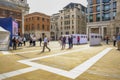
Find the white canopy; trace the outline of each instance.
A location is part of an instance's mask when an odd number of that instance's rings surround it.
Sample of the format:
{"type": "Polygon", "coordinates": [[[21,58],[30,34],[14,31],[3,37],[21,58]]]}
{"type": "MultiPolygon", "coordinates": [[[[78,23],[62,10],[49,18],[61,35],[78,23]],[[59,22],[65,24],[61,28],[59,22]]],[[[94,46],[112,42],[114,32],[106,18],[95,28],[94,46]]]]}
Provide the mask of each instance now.
{"type": "Polygon", "coordinates": [[[2,27],[0,25],[0,50],[8,50],[10,39],[9,41],[10,33],[10,32],[6,30],[2,27]]]}

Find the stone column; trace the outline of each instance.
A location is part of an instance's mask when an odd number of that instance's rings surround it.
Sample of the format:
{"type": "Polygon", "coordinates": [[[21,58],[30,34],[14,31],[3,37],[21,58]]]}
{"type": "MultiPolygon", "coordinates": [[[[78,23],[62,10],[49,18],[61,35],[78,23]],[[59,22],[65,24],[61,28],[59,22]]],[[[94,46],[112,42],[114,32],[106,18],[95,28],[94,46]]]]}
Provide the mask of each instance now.
{"type": "Polygon", "coordinates": [[[22,10],[22,35],[24,35],[24,10],[22,10]]]}

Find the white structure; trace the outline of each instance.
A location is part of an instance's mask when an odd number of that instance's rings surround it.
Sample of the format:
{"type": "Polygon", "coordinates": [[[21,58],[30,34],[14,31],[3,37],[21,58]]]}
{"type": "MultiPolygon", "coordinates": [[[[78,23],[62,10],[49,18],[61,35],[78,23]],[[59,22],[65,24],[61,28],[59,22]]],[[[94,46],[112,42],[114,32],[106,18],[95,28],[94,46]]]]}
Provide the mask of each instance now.
{"type": "Polygon", "coordinates": [[[82,44],[86,44],[88,42],[87,35],[83,34],[73,34],[69,35],[62,35],[66,37],[66,43],[68,43],[68,37],[71,37],[72,35],[73,40],[73,44],[78,44],[77,40],[78,36],[80,40],[79,43],[82,44]]]}
{"type": "Polygon", "coordinates": [[[101,43],[101,35],[99,34],[91,33],[89,37],[90,41],[90,46],[100,45],[101,43]]]}
{"type": "Polygon", "coordinates": [[[10,36],[10,32],[6,30],[1,27],[0,28],[0,50],[8,50],[10,39],[9,41],[10,36]]]}
{"type": "Polygon", "coordinates": [[[78,43],[77,40],[78,36],[80,39],[79,43],[82,44],[86,44],[88,42],[87,37],[87,35],[83,34],[72,34],[73,40],[73,44],[77,44],[78,43]]]}

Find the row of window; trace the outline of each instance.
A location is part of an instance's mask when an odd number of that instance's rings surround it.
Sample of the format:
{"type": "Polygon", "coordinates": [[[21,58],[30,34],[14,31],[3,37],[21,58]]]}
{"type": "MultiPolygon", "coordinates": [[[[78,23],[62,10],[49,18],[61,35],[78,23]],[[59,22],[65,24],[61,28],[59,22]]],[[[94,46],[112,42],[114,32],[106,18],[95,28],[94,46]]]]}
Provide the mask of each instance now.
{"type": "MultiPolygon", "coordinates": [[[[102,21],[106,21],[111,20],[111,13],[103,13],[102,16],[102,21]]],[[[100,18],[101,16],[99,12],[97,15],[96,13],[96,21],[100,21],[100,18]]],[[[89,21],[92,22],[93,22],[93,15],[90,15],[89,17],[89,21]]],[[[113,14],[113,19],[114,19],[116,15],[116,11],[114,11],[113,14]]]]}
{"type": "Polygon", "coordinates": [[[6,10],[0,9],[0,15],[6,17],[12,17],[18,19],[22,19],[22,13],[9,10],[6,10]]]}
{"type": "MultiPolygon", "coordinates": [[[[70,21],[71,23],[70,19],[69,21],[64,21],[64,25],[70,25],[70,21]]],[[[72,20],[72,24],[74,24],[74,20],[72,20]]],[[[61,25],[63,25],[63,22],[61,22],[61,25]]]]}
{"type": "MultiPolygon", "coordinates": [[[[70,29],[70,26],[65,26],[64,29],[66,30],[70,29]]],[[[74,26],[72,26],[72,29],[74,29],[74,26]]],[[[63,28],[64,27],[61,27],[61,31],[63,28]]]]}
{"type": "MultiPolygon", "coordinates": [[[[108,3],[112,0],[102,0],[102,4],[103,3],[108,3]]],[[[95,1],[91,0],[88,0],[90,5],[95,4],[95,3],[92,3],[95,1]]],[[[97,4],[101,4],[100,3],[101,0],[96,0],[96,5],[97,4]]]]}
{"type": "MultiPolygon", "coordinates": [[[[68,31],[64,33],[67,35],[69,35],[71,33],[68,31]]],[[[72,31],[72,34],[74,34],[74,31],[72,31]]],[[[61,35],[63,35],[63,32],[61,32],[61,35]]]]}
{"type": "MultiPolygon", "coordinates": [[[[103,5],[102,8],[103,6],[102,10],[104,11],[107,11],[112,9],[116,9],[117,5],[115,1],[111,7],[111,4],[103,5]]],[[[99,12],[100,12],[101,6],[99,5],[97,6],[96,7],[96,11],[99,12]]],[[[90,13],[93,13],[93,7],[90,7],[89,10],[90,13]]]]}
{"type": "Polygon", "coordinates": [[[45,19],[48,23],[49,22],[51,21],[48,19],[37,17],[29,17],[31,18],[26,18],[25,21],[27,22],[33,20],[39,20],[37,21],[42,20],[44,23],[45,19]]]}
{"type": "Polygon", "coordinates": [[[33,30],[31,31],[36,30],[43,30],[44,31],[46,27],[47,29],[48,30],[49,30],[49,26],[42,25],[42,27],[40,27],[39,23],[36,28],[35,28],[33,24],[30,26],[31,25],[26,25],[25,29],[26,31],[33,30]]]}

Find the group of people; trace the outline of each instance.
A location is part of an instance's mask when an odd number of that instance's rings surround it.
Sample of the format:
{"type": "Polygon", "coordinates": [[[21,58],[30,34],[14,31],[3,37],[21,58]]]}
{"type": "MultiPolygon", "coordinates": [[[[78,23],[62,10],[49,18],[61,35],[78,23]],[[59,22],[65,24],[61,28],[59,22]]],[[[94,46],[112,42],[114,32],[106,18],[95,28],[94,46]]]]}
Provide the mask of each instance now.
{"type": "Polygon", "coordinates": [[[65,49],[66,43],[68,43],[69,47],[70,50],[73,47],[73,37],[72,36],[68,36],[68,38],[66,38],[66,36],[62,36],[59,38],[59,42],[62,47],[62,50],[65,49]],[[68,39],[68,40],[67,39],[68,39]],[[67,41],[66,41],[67,40],[67,41]],[[68,41],[68,42],[67,42],[68,41]]]}
{"type": "MultiPolygon", "coordinates": [[[[66,39],[66,36],[62,36],[59,38],[59,42],[62,47],[61,49],[63,49],[61,50],[65,49],[66,44],[70,45],[69,46],[68,48],[70,49],[73,48],[73,36],[68,36],[66,39]]],[[[26,43],[26,38],[24,37],[18,37],[17,40],[15,36],[12,40],[13,48],[13,50],[17,50],[16,49],[18,43],[18,46],[22,46],[23,43],[25,47],[26,43]]],[[[116,38],[115,34],[112,39],[113,39],[113,46],[116,46],[116,42],[117,42],[118,50],[120,50],[120,32],[117,36],[116,38]]],[[[43,43],[43,48],[41,52],[44,52],[45,50],[46,47],[50,52],[52,50],[48,47],[49,39],[48,40],[47,36],[44,36],[43,43]]],[[[34,35],[30,40],[30,47],[31,45],[35,46],[36,44],[36,38],[34,35]]],[[[41,47],[42,40],[41,36],[38,40],[40,41],[40,45],[41,47]]],[[[106,44],[108,44],[109,37],[106,37],[106,44]]],[[[77,40],[79,43],[79,38],[77,40]]]]}
{"type": "Polygon", "coordinates": [[[18,38],[14,37],[13,38],[12,40],[13,50],[16,50],[17,46],[19,47],[22,46],[23,43],[25,47],[26,43],[26,38],[24,37],[19,36],[18,38]]]}
{"type": "MultiPolygon", "coordinates": [[[[117,36],[115,35],[113,35],[112,39],[113,43],[113,47],[114,45],[115,47],[117,42],[117,46],[118,48],[116,49],[120,50],[120,34],[119,32],[117,36]]],[[[105,37],[106,43],[107,44],[109,44],[109,40],[110,40],[108,36],[105,37]]]]}

